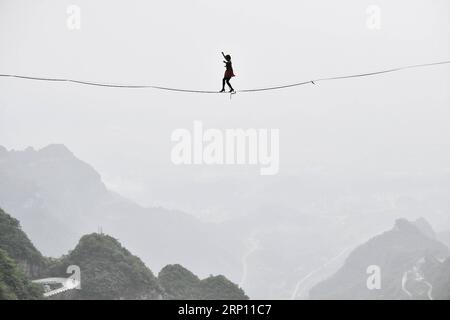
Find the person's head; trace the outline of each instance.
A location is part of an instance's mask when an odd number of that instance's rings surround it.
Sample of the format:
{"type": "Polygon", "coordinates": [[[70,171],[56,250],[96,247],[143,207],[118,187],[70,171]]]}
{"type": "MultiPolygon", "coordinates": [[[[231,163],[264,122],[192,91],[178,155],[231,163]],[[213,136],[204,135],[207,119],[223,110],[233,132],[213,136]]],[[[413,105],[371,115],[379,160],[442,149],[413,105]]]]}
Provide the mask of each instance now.
{"type": "Polygon", "coordinates": [[[226,55],[225,58],[227,61],[231,61],[231,56],[230,55],[226,55]]]}

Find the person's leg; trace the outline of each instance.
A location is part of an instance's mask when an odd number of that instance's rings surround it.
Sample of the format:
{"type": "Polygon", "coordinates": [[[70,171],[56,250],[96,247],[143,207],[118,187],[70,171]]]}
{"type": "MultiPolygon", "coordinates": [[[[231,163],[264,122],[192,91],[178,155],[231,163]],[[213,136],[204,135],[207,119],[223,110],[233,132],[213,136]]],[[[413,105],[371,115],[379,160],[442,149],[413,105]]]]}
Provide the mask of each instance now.
{"type": "Polygon", "coordinates": [[[219,92],[224,92],[225,90],[225,84],[226,80],[227,79],[223,78],[222,83],[222,90],[219,92]]]}
{"type": "Polygon", "coordinates": [[[230,78],[226,79],[226,82],[229,87],[231,91],[235,91],[234,90],[229,81],[230,81],[230,78]]]}

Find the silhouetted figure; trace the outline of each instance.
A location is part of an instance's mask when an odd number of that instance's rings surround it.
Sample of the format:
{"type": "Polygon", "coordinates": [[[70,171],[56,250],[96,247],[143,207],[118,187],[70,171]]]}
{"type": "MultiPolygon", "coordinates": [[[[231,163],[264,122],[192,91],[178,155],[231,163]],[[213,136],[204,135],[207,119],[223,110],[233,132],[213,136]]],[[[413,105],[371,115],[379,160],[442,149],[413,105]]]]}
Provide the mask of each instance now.
{"type": "Polygon", "coordinates": [[[223,61],[225,64],[226,69],[223,80],[222,81],[222,90],[219,92],[224,92],[225,90],[225,83],[227,84],[230,89],[229,93],[234,92],[234,90],[229,81],[230,81],[231,78],[235,76],[233,72],[232,64],[230,55],[224,55],[223,51],[222,54],[226,61],[223,61]]]}

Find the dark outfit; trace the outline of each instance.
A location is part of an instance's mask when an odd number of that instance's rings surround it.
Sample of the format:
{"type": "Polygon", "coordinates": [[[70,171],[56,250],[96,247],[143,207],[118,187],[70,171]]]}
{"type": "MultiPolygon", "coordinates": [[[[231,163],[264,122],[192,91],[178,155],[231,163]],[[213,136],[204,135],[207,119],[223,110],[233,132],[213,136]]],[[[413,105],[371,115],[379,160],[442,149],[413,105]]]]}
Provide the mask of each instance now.
{"type": "Polygon", "coordinates": [[[230,79],[235,76],[233,70],[231,61],[227,62],[226,63],[226,70],[224,76],[225,79],[230,79]]]}
{"type": "Polygon", "coordinates": [[[235,76],[233,70],[231,61],[224,61],[226,65],[226,70],[224,74],[224,77],[222,81],[222,93],[225,89],[225,83],[228,85],[231,91],[229,92],[234,92],[234,90],[229,81],[230,81],[231,78],[235,76]]]}

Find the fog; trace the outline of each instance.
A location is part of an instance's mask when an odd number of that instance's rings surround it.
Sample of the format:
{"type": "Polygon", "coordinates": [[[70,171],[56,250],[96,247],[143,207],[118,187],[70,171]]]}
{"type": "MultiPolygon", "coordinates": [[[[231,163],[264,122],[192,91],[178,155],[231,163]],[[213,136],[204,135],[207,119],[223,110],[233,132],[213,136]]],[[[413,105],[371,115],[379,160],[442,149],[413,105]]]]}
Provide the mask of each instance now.
{"type": "MultiPolygon", "coordinates": [[[[341,242],[334,238],[341,230],[319,240],[313,234],[323,227],[317,221],[305,228],[304,216],[341,218],[372,214],[370,227],[360,220],[351,222],[354,238],[336,245],[335,251],[322,254],[328,259],[388,228],[400,217],[425,217],[437,231],[450,229],[450,204],[448,198],[450,187],[450,71],[448,64],[368,77],[325,82],[275,91],[215,95],[159,91],[152,89],[119,89],[5,78],[0,78],[0,144],[9,149],[41,148],[52,143],[64,144],[79,158],[93,166],[108,188],[144,206],[157,206],[184,211],[202,220],[226,223],[223,228],[240,228],[240,224],[255,225],[243,252],[244,262],[258,246],[266,247],[269,256],[258,257],[262,265],[275,264],[271,245],[286,253],[283,257],[289,260],[290,250],[299,251],[287,235],[301,233],[306,245],[310,239],[318,240],[302,253],[330,242],[341,242]],[[174,165],[169,157],[174,144],[170,138],[173,131],[182,128],[192,130],[195,120],[202,121],[205,128],[225,129],[242,128],[280,129],[280,172],[273,176],[261,176],[257,165],[174,165]],[[269,229],[277,221],[291,221],[291,216],[304,230],[269,229]],[[277,232],[287,237],[281,240],[277,232]]],[[[330,76],[363,73],[416,64],[450,60],[450,4],[447,0],[425,1],[265,1],[130,1],[46,1],[0,0],[0,74],[52,77],[113,83],[153,85],[200,90],[220,90],[223,71],[221,51],[231,54],[236,76],[231,82],[237,90],[286,84],[330,76]],[[71,3],[81,8],[81,30],[71,30],[66,26],[67,8],[71,3]],[[367,27],[367,7],[374,4],[381,8],[381,26],[377,31],[367,27]]],[[[304,297],[297,285],[301,271],[291,273],[283,287],[280,274],[270,273],[281,288],[262,289],[260,284],[249,284],[242,274],[252,274],[252,267],[244,266],[245,272],[230,272],[232,278],[250,292],[250,297],[269,298],[304,297]]],[[[292,261],[279,260],[280,266],[266,266],[283,274],[292,261]]]]}

